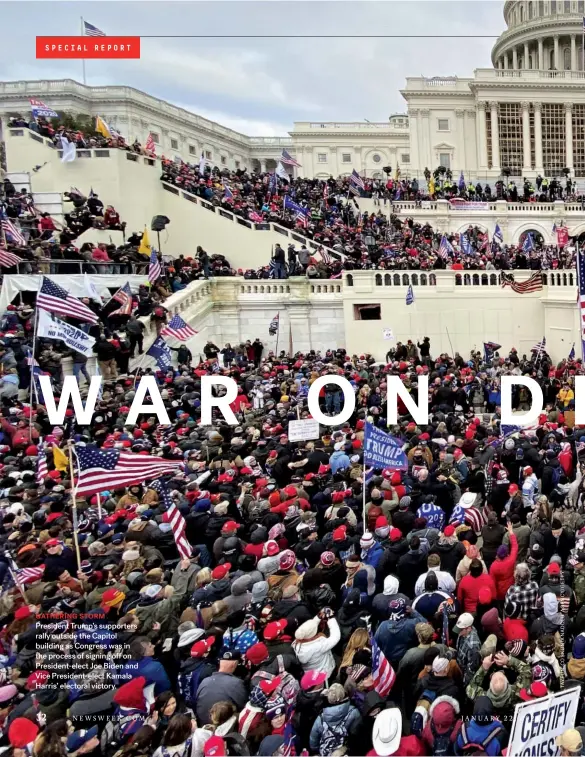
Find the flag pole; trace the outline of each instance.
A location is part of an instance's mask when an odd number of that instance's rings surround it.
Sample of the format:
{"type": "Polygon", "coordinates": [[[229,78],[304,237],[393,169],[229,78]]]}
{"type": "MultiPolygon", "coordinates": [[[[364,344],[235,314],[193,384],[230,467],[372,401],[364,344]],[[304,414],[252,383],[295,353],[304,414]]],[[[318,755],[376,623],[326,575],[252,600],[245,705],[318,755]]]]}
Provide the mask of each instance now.
{"type": "Polygon", "coordinates": [[[78,520],[76,496],[76,489],[74,481],[73,456],[73,446],[70,442],[68,445],[69,455],[69,466],[71,482],[72,511],[73,533],[74,542],[78,566],[79,571],[81,568],[81,560],[79,543],[78,538],[78,520]]]}
{"type": "Polygon", "coordinates": [[[362,500],[363,520],[363,532],[365,533],[367,530],[366,505],[366,472],[365,461],[363,462],[362,481],[362,494],[363,502],[362,500]]]}
{"type": "MultiPolygon", "coordinates": [[[[84,87],[86,84],[86,75],[85,58],[82,58],[82,69],[83,81],[84,87]]],[[[83,17],[80,17],[80,27],[81,35],[83,38],[84,34],[84,24],[83,17]]]]}
{"type": "Polygon", "coordinates": [[[96,496],[98,512],[98,517],[101,522],[102,516],[101,497],[100,493],[97,493],[96,496]]]}
{"type": "Polygon", "coordinates": [[[278,358],[278,345],[279,341],[280,325],[280,311],[278,311],[278,328],[276,334],[275,357],[278,358]]]}
{"type": "MultiPolygon", "coordinates": [[[[33,333],[32,352],[30,370],[30,400],[31,410],[29,420],[29,440],[32,444],[32,435],[33,413],[32,409],[33,399],[33,391],[37,396],[37,403],[39,398],[36,389],[34,381],[34,366],[36,346],[38,321],[38,307],[36,301],[35,302],[33,333]]],[[[37,299],[42,285],[43,275],[41,273],[39,284],[37,287],[37,299]]]]}
{"type": "Polygon", "coordinates": [[[577,238],[576,241],[576,270],[578,290],[577,305],[579,321],[579,327],[581,351],[582,366],[585,362],[585,347],[583,335],[583,324],[582,322],[580,296],[582,283],[580,279],[580,256],[582,252],[579,248],[579,243],[577,238]]]}

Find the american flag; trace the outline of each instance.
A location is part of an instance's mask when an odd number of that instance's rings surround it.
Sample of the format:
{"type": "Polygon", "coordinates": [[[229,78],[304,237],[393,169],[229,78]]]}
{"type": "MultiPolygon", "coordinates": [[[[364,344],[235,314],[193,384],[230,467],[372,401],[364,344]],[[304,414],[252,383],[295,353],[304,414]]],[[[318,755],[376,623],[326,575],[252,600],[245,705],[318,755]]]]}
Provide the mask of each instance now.
{"type": "Polygon", "coordinates": [[[77,495],[89,495],[98,493],[104,490],[113,490],[140,483],[148,479],[157,478],[167,473],[174,473],[183,467],[183,462],[167,460],[159,457],[142,455],[123,452],[113,449],[100,449],[94,446],[76,446],[75,450],[78,466],[78,472],[75,481],[77,495]]]}
{"type": "Polygon", "coordinates": [[[328,204],[327,203],[329,196],[329,187],[327,183],[325,183],[323,190],[323,198],[326,204],[328,204]]]}
{"type": "Polygon", "coordinates": [[[581,315],[580,321],[581,325],[581,341],[585,340],[585,247],[577,247],[577,267],[578,289],[578,305],[581,315]]]}
{"type": "Polygon", "coordinates": [[[519,283],[514,280],[514,275],[503,272],[502,275],[502,287],[510,286],[513,291],[520,294],[536,292],[542,290],[543,287],[542,276],[541,272],[536,272],[525,281],[519,283]]]}
{"type": "Polygon", "coordinates": [[[492,359],[494,352],[500,349],[502,345],[492,341],[484,342],[484,361],[487,362],[492,359]]]}
{"type": "Polygon", "coordinates": [[[23,261],[19,257],[10,253],[6,250],[0,247],[0,266],[10,268],[17,265],[23,261]]]}
{"type": "Polygon", "coordinates": [[[37,459],[37,482],[40,486],[44,481],[48,474],[48,469],[46,455],[44,448],[40,448],[39,453],[37,459]]]}
{"type": "Polygon", "coordinates": [[[270,323],[269,328],[269,335],[273,336],[278,332],[279,328],[279,313],[277,313],[274,317],[270,323]]]}
{"type": "Polygon", "coordinates": [[[329,266],[332,262],[331,256],[329,254],[324,248],[320,248],[318,251],[324,264],[329,266]]]}
{"type": "Polygon", "coordinates": [[[145,148],[146,151],[151,153],[154,154],[156,153],[156,147],[152,133],[149,133],[148,137],[146,141],[145,148]]]}
{"type": "Polygon", "coordinates": [[[371,637],[372,657],[372,678],[374,682],[374,690],[383,698],[388,696],[396,680],[396,675],[392,666],[378,645],[374,637],[371,637]]]}
{"type": "Polygon", "coordinates": [[[26,363],[31,368],[32,372],[33,384],[31,388],[31,397],[32,395],[32,390],[35,389],[37,400],[44,405],[44,398],[41,386],[39,380],[39,375],[49,375],[41,369],[35,358],[30,355],[26,359],[26,363]]]}
{"type": "Polygon", "coordinates": [[[24,246],[26,243],[26,239],[18,228],[6,217],[4,213],[0,210],[0,225],[6,239],[19,246],[24,246]]]}
{"type": "Polygon", "coordinates": [[[84,35],[87,36],[96,37],[107,36],[104,32],[95,26],[85,21],[84,22],[84,35]]]}
{"type": "Polygon", "coordinates": [[[80,320],[94,324],[98,322],[98,317],[89,307],[45,276],[43,276],[42,285],[37,297],[36,304],[38,308],[51,312],[56,313],[60,316],[68,316],[76,318],[80,320]]]}
{"type": "Polygon", "coordinates": [[[128,282],[113,295],[112,299],[122,305],[120,307],[110,313],[110,315],[130,315],[132,311],[132,295],[129,283],[128,282]]]}
{"type": "Polygon", "coordinates": [[[438,253],[442,258],[446,258],[454,253],[454,249],[453,247],[445,235],[443,235],[440,242],[438,253]]]}
{"type": "Polygon", "coordinates": [[[191,557],[192,552],[192,548],[185,535],[186,529],[186,523],[184,518],[174,503],[167,487],[162,481],[156,480],[150,487],[159,493],[163,505],[165,510],[162,517],[164,522],[170,523],[177,548],[180,555],[181,559],[187,559],[191,557]]]}
{"type": "Polygon", "coordinates": [[[301,164],[297,161],[288,153],[286,149],[283,149],[281,154],[280,161],[282,164],[292,166],[301,167],[301,164]]]}
{"type": "Polygon", "coordinates": [[[198,333],[182,319],[179,315],[175,315],[161,331],[160,336],[166,336],[173,337],[180,341],[187,341],[198,333]]]}
{"type": "Polygon", "coordinates": [[[262,215],[252,210],[249,214],[249,220],[255,223],[263,223],[264,219],[262,215]]]}
{"type": "Polygon", "coordinates": [[[356,187],[362,190],[366,187],[362,178],[354,168],[350,178],[350,185],[352,184],[356,187]]]}
{"type": "Polygon", "coordinates": [[[234,196],[232,191],[229,185],[225,184],[224,187],[224,199],[227,199],[232,200],[234,196]]]}
{"type": "Polygon", "coordinates": [[[43,564],[39,566],[24,568],[15,570],[15,578],[17,583],[23,585],[34,582],[43,576],[45,569],[45,565],[43,564]]]}
{"type": "Polygon", "coordinates": [[[534,352],[538,353],[538,356],[545,349],[546,345],[546,339],[547,338],[543,337],[542,341],[536,343],[533,347],[531,351],[534,352]]]}
{"type": "Polygon", "coordinates": [[[162,273],[162,269],[155,250],[152,250],[150,257],[148,275],[148,279],[151,284],[154,284],[160,277],[162,273]]]}

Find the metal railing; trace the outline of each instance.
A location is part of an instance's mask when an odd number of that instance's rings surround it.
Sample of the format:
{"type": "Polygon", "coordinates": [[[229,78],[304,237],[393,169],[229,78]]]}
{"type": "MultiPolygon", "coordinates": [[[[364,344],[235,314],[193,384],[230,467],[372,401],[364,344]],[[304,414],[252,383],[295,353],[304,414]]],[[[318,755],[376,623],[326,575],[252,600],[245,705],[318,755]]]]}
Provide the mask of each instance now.
{"type": "Polygon", "coordinates": [[[148,261],[127,263],[113,262],[84,261],[64,259],[36,258],[32,260],[22,260],[16,267],[19,274],[28,274],[38,272],[49,274],[82,274],[86,273],[112,275],[147,275],[149,265],[148,261]]]}

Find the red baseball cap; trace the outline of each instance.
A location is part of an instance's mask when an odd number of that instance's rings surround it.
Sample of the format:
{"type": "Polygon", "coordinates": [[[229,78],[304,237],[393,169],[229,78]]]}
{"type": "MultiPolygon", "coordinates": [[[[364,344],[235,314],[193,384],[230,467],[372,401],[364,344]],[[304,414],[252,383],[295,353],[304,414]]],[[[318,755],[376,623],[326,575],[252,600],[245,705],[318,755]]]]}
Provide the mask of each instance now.
{"type": "Polygon", "coordinates": [[[196,642],[191,648],[191,657],[199,658],[204,656],[206,652],[210,650],[214,642],[214,638],[211,637],[206,639],[202,639],[196,642]]]}
{"type": "Polygon", "coordinates": [[[274,640],[283,633],[287,626],[287,619],[282,619],[280,620],[271,622],[267,624],[264,630],[263,634],[264,640],[269,641],[274,640]]]}
{"type": "Polygon", "coordinates": [[[225,533],[228,532],[237,531],[239,525],[236,521],[230,520],[225,523],[222,527],[221,531],[225,533]]]}
{"type": "Polygon", "coordinates": [[[225,563],[215,567],[211,573],[212,579],[217,580],[225,578],[229,572],[232,567],[230,563],[225,563]]]}

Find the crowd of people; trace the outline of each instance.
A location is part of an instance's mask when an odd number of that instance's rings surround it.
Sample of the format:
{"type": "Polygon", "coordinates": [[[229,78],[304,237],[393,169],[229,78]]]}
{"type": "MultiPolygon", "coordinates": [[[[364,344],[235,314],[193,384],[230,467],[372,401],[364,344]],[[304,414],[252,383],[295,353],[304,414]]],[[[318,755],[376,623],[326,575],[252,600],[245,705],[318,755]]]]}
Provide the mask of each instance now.
{"type": "MultiPolygon", "coordinates": [[[[143,351],[141,321],[125,318],[126,347],[115,317],[100,313],[96,349],[107,379],[89,425],[79,426],[70,408],[62,425],[51,424],[40,398],[29,391],[30,311],[12,305],[1,321],[0,369],[17,390],[0,396],[0,748],[13,757],[215,757],[226,755],[499,755],[508,747],[515,706],[585,682],[585,516],[583,466],[584,434],[574,426],[574,378],[583,368],[572,356],[555,366],[543,349],[521,356],[516,351],[433,355],[431,341],[398,343],[382,363],[340,350],[274,355],[260,339],[221,347],[209,340],[198,358],[181,342],[174,367],[153,372],[172,423],[167,428],[145,413],[132,425],[125,423],[136,388],[125,355],[143,351]],[[155,456],[177,466],[174,473],[75,497],[68,461],[71,446],[77,454],[155,456]],[[291,421],[308,418],[307,395],[312,382],[328,372],[345,376],[356,390],[356,409],[348,421],[336,427],[321,426],[318,439],[291,442],[291,421]],[[505,431],[500,424],[500,380],[503,375],[528,375],[541,384],[546,407],[534,429],[505,431]],[[213,426],[201,426],[201,377],[212,374],[230,376],[239,384],[233,407],[239,425],[231,426],[216,412],[213,426]],[[398,375],[416,400],[419,376],[429,375],[429,423],[417,426],[400,399],[396,426],[386,427],[387,378],[398,375]],[[392,433],[407,454],[405,468],[365,466],[363,445],[367,424],[392,433]],[[177,513],[185,520],[181,538],[175,530],[177,513]]],[[[557,740],[563,756],[583,753],[585,714],[582,695],[576,721],[557,740]]],[[[135,314],[166,322],[162,282],[150,292],[140,290],[135,314]]],[[[59,386],[60,356],[54,342],[42,344],[37,358],[59,386]]],[[[323,412],[336,414],[344,402],[338,385],[328,383],[319,396],[323,412]]],[[[512,406],[525,410],[531,398],[518,386],[512,406]]],[[[182,276],[190,260],[174,264],[182,276]]]]}

